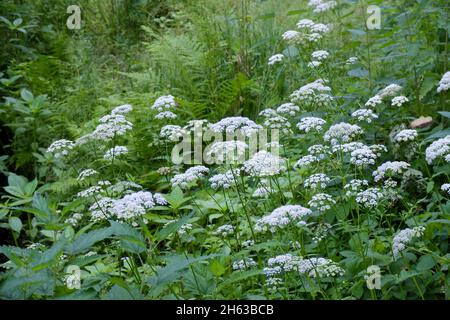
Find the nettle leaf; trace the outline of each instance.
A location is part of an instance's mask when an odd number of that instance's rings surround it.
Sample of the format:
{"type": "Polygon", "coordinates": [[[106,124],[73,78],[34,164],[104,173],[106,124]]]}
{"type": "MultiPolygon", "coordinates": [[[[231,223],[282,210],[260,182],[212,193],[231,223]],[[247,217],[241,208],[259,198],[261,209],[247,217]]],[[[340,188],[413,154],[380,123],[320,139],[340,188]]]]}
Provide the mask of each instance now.
{"type": "Polygon", "coordinates": [[[214,258],[220,256],[219,254],[212,254],[210,255],[202,256],[195,258],[188,258],[183,255],[171,256],[167,265],[167,266],[157,271],[156,275],[148,279],[149,284],[153,286],[162,286],[174,281],[180,277],[181,277],[183,271],[184,271],[192,264],[202,261],[214,258]]]}
{"type": "Polygon", "coordinates": [[[165,198],[169,204],[170,204],[173,209],[177,209],[183,205],[183,204],[189,200],[189,198],[184,196],[182,191],[179,187],[175,187],[170,194],[166,194],[165,197],[165,198]]]}
{"type": "Polygon", "coordinates": [[[179,219],[174,222],[170,223],[164,227],[156,233],[156,238],[159,242],[165,239],[170,235],[175,232],[183,225],[187,223],[191,217],[192,217],[193,213],[190,214],[185,216],[179,219]]]}
{"type": "Polygon", "coordinates": [[[436,264],[435,260],[429,255],[425,255],[420,258],[416,266],[416,269],[419,271],[425,271],[433,268],[436,264]]]}
{"type": "Polygon", "coordinates": [[[450,119],[450,112],[448,111],[438,111],[438,113],[442,115],[442,116],[450,119]]]}
{"type": "Polygon", "coordinates": [[[9,220],[9,225],[12,230],[18,233],[22,230],[23,225],[21,220],[19,218],[15,217],[10,217],[9,220]]]}
{"type": "Polygon", "coordinates": [[[352,77],[361,78],[367,78],[369,74],[368,70],[364,68],[356,68],[349,71],[348,70],[348,75],[352,77]]]}
{"type": "Polygon", "coordinates": [[[65,251],[66,253],[74,255],[75,254],[84,252],[91,248],[94,244],[105,239],[109,238],[113,234],[113,230],[109,227],[108,228],[104,228],[91,231],[80,235],[70,244],[66,246],[65,251]]]}
{"type": "Polygon", "coordinates": [[[140,290],[135,286],[131,286],[131,288],[125,284],[123,284],[124,286],[119,285],[115,284],[110,290],[103,298],[103,299],[108,300],[142,300],[143,298],[142,294],[138,291],[140,290]]]}
{"type": "Polygon", "coordinates": [[[229,276],[227,277],[225,281],[224,281],[218,285],[218,291],[222,290],[226,287],[231,285],[237,282],[240,282],[249,278],[255,277],[264,274],[263,270],[249,270],[245,271],[234,272],[229,276]]]}
{"type": "Polygon", "coordinates": [[[299,55],[299,49],[293,46],[289,46],[284,50],[283,50],[282,54],[289,58],[293,58],[299,55]]]}
{"type": "Polygon", "coordinates": [[[120,239],[121,243],[121,247],[125,250],[134,253],[140,253],[145,251],[147,246],[146,245],[144,236],[136,229],[132,227],[127,224],[113,221],[110,221],[112,234],[116,236],[120,239]]]}

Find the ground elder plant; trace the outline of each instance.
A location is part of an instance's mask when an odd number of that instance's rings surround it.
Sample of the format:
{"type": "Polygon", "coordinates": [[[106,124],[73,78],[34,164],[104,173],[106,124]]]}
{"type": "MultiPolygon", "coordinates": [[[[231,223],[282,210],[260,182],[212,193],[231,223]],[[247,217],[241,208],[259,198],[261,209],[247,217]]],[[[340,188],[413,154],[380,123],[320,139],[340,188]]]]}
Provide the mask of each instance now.
{"type": "MultiPolygon", "coordinates": [[[[110,83],[90,83],[101,92],[83,91],[99,105],[86,114],[83,121],[54,113],[50,140],[38,139],[36,102],[19,88],[32,84],[32,64],[0,71],[1,91],[9,95],[1,106],[2,128],[8,128],[7,152],[24,150],[16,143],[33,143],[33,170],[16,172],[8,154],[0,155],[0,171],[4,178],[0,206],[0,299],[308,299],[449,299],[450,168],[450,81],[447,20],[443,1],[414,2],[394,1],[384,10],[380,28],[370,30],[363,16],[364,2],[312,0],[294,4],[288,1],[249,1],[249,8],[222,2],[220,11],[213,0],[203,0],[166,8],[177,13],[151,27],[144,25],[145,41],[132,40],[123,31],[116,38],[131,40],[124,53],[123,43],[110,51],[123,53],[116,65],[105,64],[110,83]],[[25,76],[18,86],[9,77],[24,68],[25,76]],[[430,17],[421,15],[421,6],[425,6],[430,17]]],[[[50,100],[63,109],[82,96],[74,89],[87,76],[96,77],[78,61],[84,77],[62,81],[50,100]]]]}

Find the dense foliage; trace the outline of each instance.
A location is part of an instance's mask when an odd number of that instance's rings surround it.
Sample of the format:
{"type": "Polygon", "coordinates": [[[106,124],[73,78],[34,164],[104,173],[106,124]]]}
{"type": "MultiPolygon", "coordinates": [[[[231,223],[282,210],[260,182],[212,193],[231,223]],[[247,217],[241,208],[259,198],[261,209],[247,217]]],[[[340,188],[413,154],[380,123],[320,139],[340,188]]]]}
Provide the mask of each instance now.
{"type": "Polygon", "coordinates": [[[0,207],[0,299],[446,299],[450,297],[448,238],[450,223],[450,133],[449,8],[446,0],[340,0],[336,1],[244,0],[235,1],[205,0],[180,1],[132,0],[81,1],[81,30],[71,30],[66,27],[68,1],[27,1],[7,0],[0,3],[1,60],[0,65],[0,173],[2,180],[0,207]],[[246,141],[217,142],[205,151],[203,161],[187,164],[174,163],[172,151],[181,138],[211,132],[220,134],[237,129],[248,138],[265,129],[279,129],[280,139],[253,155],[246,141]],[[381,16],[379,28],[373,28],[368,5],[379,7],[381,16]],[[247,156],[242,164],[237,159],[239,155],[247,156]]]}

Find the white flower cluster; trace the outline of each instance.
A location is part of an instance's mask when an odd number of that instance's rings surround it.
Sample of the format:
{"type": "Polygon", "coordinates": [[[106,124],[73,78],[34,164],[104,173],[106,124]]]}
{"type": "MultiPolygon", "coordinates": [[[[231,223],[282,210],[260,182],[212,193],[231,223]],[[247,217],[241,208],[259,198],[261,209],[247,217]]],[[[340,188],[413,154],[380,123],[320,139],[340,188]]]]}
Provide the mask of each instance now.
{"type": "Polygon", "coordinates": [[[354,150],[366,148],[367,146],[364,144],[360,142],[349,142],[351,143],[340,144],[336,144],[332,146],[332,152],[335,153],[341,152],[344,153],[350,153],[354,151],[354,150]]]}
{"type": "Polygon", "coordinates": [[[326,25],[321,23],[315,23],[309,19],[300,19],[297,24],[297,28],[303,32],[297,35],[295,41],[298,43],[302,44],[306,42],[316,42],[322,38],[324,34],[329,32],[330,28],[326,25]]]}
{"type": "Polygon", "coordinates": [[[375,160],[377,159],[377,155],[368,147],[363,148],[356,149],[351,152],[350,164],[351,163],[355,165],[358,166],[372,165],[375,164],[375,160]]]}
{"type": "Polygon", "coordinates": [[[243,167],[244,171],[248,174],[255,177],[265,177],[277,175],[285,171],[286,171],[285,160],[264,150],[255,153],[252,158],[244,162],[243,167]]]}
{"type": "Polygon", "coordinates": [[[400,85],[396,84],[391,84],[379,91],[377,95],[378,95],[383,99],[387,97],[395,96],[398,92],[402,90],[402,88],[400,85]]]}
{"type": "Polygon", "coordinates": [[[396,106],[399,107],[408,102],[409,102],[409,99],[407,97],[403,96],[397,96],[393,98],[392,97],[391,104],[392,106],[396,106]]]}
{"type": "Polygon", "coordinates": [[[103,158],[106,160],[112,160],[120,156],[128,153],[128,148],[124,146],[115,146],[115,147],[110,149],[104,154],[103,158]]]}
{"type": "Polygon", "coordinates": [[[134,193],[126,195],[122,198],[117,200],[113,200],[112,205],[109,209],[109,212],[118,219],[123,220],[131,219],[135,217],[143,215],[150,209],[158,205],[166,205],[167,202],[162,195],[157,193],[153,194],[151,192],[143,191],[139,191],[134,193]]]}
{"type": "Polygon", "coordinates": [[[292,103],[285,103],[281,105],[276,109],[276,113],[287,116],[295,116],[300,110],[300,108],[296,105],[292,103]]]}
{"type": "Polygon", "coordinates": [[[330,87],[325,85],[327,81],[323,79],[319,79],[311,83],[305,85],[295,91],[290,95],[290,99],[292,103],[301,102],[314,103],[323,106],[327,104],[332,101],[333,101],[333,97],[330,95],[331,89],[330,87]]]}
{"type": "Polygon", "coordinates": [[[69,151],[74,148],[74,144],[71,140],[62,139],[60,140],[55,141],[47,148],[47,153],[53,153],[55,157],[56,158],[60,158],[69,154],[69,151]]]}
{"type": "Polygon", "coordinates": [[[445,183],[447,184],[443,184],[441,187],[441,190],[445,192],[450,195],[450,183],[445,183]]]}
{"type": "Polygon", "coordinates": [[[102,197],[97,200],[90,206],[89,211],[91,215],[91,219],[94,221],[98,221],[107,219],[111,218],[111,209],[115,200],[109,197],[102,197]]]}
{"type": "Polygon", "coordinates": [[[214,234],[219,236],[226,237],[234,233],[234,227],[231,225],[227,224],[219,227],[217,229],[214,233],[214,234]]]}
{"type": "Polygon", "coordinates": [[[365,190],[356,194],[356,202],[361,205],[362,205],[367,208],[373,208],[377,206],[382,198],[383,198],[383,194],[379,188],[369,188],[365,190]]]}
{"type": "Polygon", "coordinates": [[[217,174],[213,176],[209,179],[211,186],[214,190],[221,189],[228,189],[235,185],[237,180],[240,175],[240,170],[238,169],[233,169],[221,174],[217,174]]]}
{"type": "Polygon", "coordinates": [[[249,136],[259,131],[262,127],[251,120],[245,117],[229,117],[225,118],[214,124],[209,124],[209,128],[214,132],[219,133],[230,133],[232,134],[237,133],[238,130],[244,134],[245,136],[249,136]]]}
{"type": "Polygon", "coordinates": [[[376,95],[372,97],[365,103],[366,108],[367,107],[371,107],[373,108],[382,103],[382,99],[381,96],[377,95],[376,95]]]}
{"type": "Polygon", "coordinates": [[[174,189],[177,185],[178,186],[182,189],[187,189],[191,184],[195,183],[198,179],[202,178],[208,174],[209,170],[207,167],[199,165],[200,166],[195,166],[188,169],[183,173],[175,175],[170,181],[174,189]]]}
{"type": "Polygon", "coordinates": [[[312,58],[317,61],[321,61],[326,60],[329,56],[329,52],[328,52],[324,50],[317,50],[319,51],[314,51],[311,55],[312,58]]]}
{"type": "Polygon", "coordinates": [[[304,225],[305,223],[304,219],[308,217],[312,213],[310,209],[305,208],[299,205],[286,205],[278,208],[272,211],[272,213],[261,218],[257,221],[255,227],[255,231],[263,232],[264,231],[269,230],[274,233],[277,229],[282,228],[292,223],[299,225],[304,225]]]}
{"type": "Polygon", "coordinates": [[[426,160],[428,164],[432,164],[435,160],[441,157],[444,157],[447,162],[450,162],[450,161],[446,159],[449,157],[450,153],[450,135],[448,135],[443,138],[439,139],[435,141],[428,147],[427,148],[425,152],[426,160]]]}
{"type": "Polygon", "coordinates": [[[302,42],[302,35],[300,32],[293,30],[288,30],[282,34],[282,39],[287,42],[289,43],[293,43],[293,44],[302,42]]]}
{"type": "Polygon", "coordinates": [[[329,1],[319,0],[310,0],[308,4],[308,6],[314,7],[313,13],[320,13],[328,11],[336,7],[337,6],[337,2],[333,0],[329,1]]]}
{"type": "Polygon", "coordinates": [[[160,137],[165,140],[176,142],[182,137],[186,135],[187,135],[187,131],[177,125],[166,125],[161,128],[160,133],[160,137]]]}
{"type": "Polygon", "coordinates": [[[373,120],[378,118],[378,116],[370,109],[359,109],[352,113],[351,116],[359,121],[363,121],[369,123],[371,123],[373,120]]]}
{"type": "Polygon", "coordinates": [[[308,133],[308,132],[313,130],[318,131],[322,131],[323,127],[326,123],[326,121],[320,118],[316,117],[306,117],[301,119],[297,125],[297,128],[301,131],[308,133]]]}
{"type": "Polygon", "coordinates": [[[159,112],[167,111],[177,106],[175,99],[172,95],[167,95],[165,96],[161,96],[155,100],[154,104],[151,107],[152,110],[155,110],[159,112]]]}
{"type": "Polygon", "coordinates": [[[344,190],[346,190],[346,195],[347,197],[351,197],[356,196],[357,192],[363,188],[368,186],[368,181],[366,180],[354,179],[350,181],[344,186],[344,190]]]}
{"type": "Polygon", "coordinates": [[[113,115],[121,114],[122,115],[126,114],[132,111],[133,109],[131,105],[130,104],[126,104],[117,107],[112,110],[111,113],[113,115]]]}
{"type": "Polygon", "coordinates": [[[308,203],[309,206],[316,211],[321,212],[331,209],[331,208],[336,202],[332,197],[331,195],[324,193],[319,193],[314,195],[313,195],[311,199],[308,203]]]}
{"type": "Polygon", "coordinates": [[[124,115],[120,114],[109,114],[99,119],[100,124],[96,128],[93,133],[83,137],[77,140],[77,144],[82,144],[90,138],[97,140],[101,140],[106,141],[113,139],[114,137],[124,135],[127,131],[132,129],[133,125],[131,122],[126,119],[124,115]]]}
{"type": "Polygon", "coordinates": [[[94,186],[90,187],[77,193],[76,197],[79,198],[89,198],[94,196],[102,192],[102,188],[99,186],[94,186]]]}
{"type": "Polygon", "coordinates": [[[421,226],[417,227],[404,229],[400,231],[395,235],[393,239],[392,250],[394,258],[398,258],[401,252],[405,250],[406,249],[408,244],[414,239],[412,238],[418,238],[422,237],[425,231],[425,227],[421,226]]]}
{"type": "Polygon", "coordinates": [[[316,157],[320,160],[324,159],[329,155],[331,154],[330,148],[327,146],[320,144],[316,144],[318,145],[313,145],[308,148],[308,153],[311,155],[316,157]]]}
{"type": "Polygon", "coordinates": [[[310,176],[304,181],[303,185],[305,188],[318,189],[323,189],[327,187],[331,180],[326,174],[322,173],[317,173],[319,174],[314,174],[310,176]]]}
{"type": "Polygon", "coordinates": [[[286,57],[282,54],[276,54],[274,55],[269,58],[268,65],[273,65],[278,62],[280,62],[286,57]]]}
{"type": "Polygon", "coordinates": [[[75,213],[65,220],[66,225],[67,224],[69,224],[75,227],[75,225],[76,227],[81,220],[82,220],[83,216],[83,214],[79,213],[75,213]]]}
{"type": "Polygon", "coordinates": [[[285,133],[286,134],[291,132],[291,125],[289,121],[284,117],[278,115],[266,119],[263,125],[267,128],[270,129],[276,129],[280,130],[281,133],[285,133]]]}
{"type": "Polygon", "coordinates": [[[346,60],[346,64],[350,64],[349,65],[357,63],[358,59],[357,57],[350,57],[346,60]]]}
{"type": "Polygon", "coordinates": [[[245,142],[237,140],[231,141],[219,141],[214,143],[206,153],[207,159],[213,160],[217,163],[242,163],[245,157],[246,151],[248,149],[248,145],[245,142]]]}
{"type": "Polygon", "coordinates": [[[267,198],[270,194],[275,192],[276,191],[272,188],[268,186],[263,186],[256,188],[252,195],[253,198],[267,198]]]}
{"type": "Polygon", "coordinates": [[[315,156],[311,155],[307,155],[302,157],[293,165],[294,169],[300,169],[304,167],[308,166],[319,161],[319,160],[320,159],[315,156]]]}
{"type": "Polygon", "coordinates": [[[378,167],[372,174],[374,178],[374,181],[377,182],[385,178],[386,177],[390,177],[395,174],[400,174],[405,170],[407,170],[410,166],[411,165],[406,162],[402,161],[387,161],[378,167]]]}
{"type": "Polygon", "coordinates": [[[270,108],[265,108],[267,109],[262,110],[259,114],[260,117],[269,118],[275,116],[277,116],[278,115],[276,111],[275,110],[270,108]]]}
{"type": "Polygon", "coordinates": [[[413,129],[406,129],[399,131],[393,138],[393,142],[399,144],[403,142],[408,142],[412,141],[416,139],[418,135],[417,131],[413,129]]]}
{"type": "Polygon", "coordinates": [[[443,76],[439,82],[439,87],[438,85],[437,92],[439,93],[443,91],[446,91],[450,89],[450,71],[447,71],[443,76]]]}
{"type": "Polygon", "coordinates": [[[318,223],[313,229],[313,235],[312,240],[316,243],[317,243],[326,238],[328,234],[331,231],[332,227],[333,226],[327,223],[318,223]]]}
{"type": "Polygon", "coordinates": [[[234,261],[232,265],[233,270],[245,270],[257,265],[257,263],[251,258],[247,258],[236,261],[234,261]]]}
{"type": "Polygon", "coordinates": [[[98,174],[98,172],[96,170],[92,169],[86,169],[82,171],[81,171],[78,176],[77,179],[79,181],[83,181],[87,178],[94,175],[98,174]]]}
{"type": "Polygon", "coordinates": [[[192,224],[188,223],[187,223],[183,225],[177,230],[177,233],[180,237],[186,234],[191,230],[192,230],[193,226],[192,224]]]}
{"type": "Polygon", "coordinates": [[[294,271],[308,276],[314,278],[318,277],[322,278],[329,277],[335,277],[344,275],[344,270],[337,264],[331,260],[322,257],[305,259],[289,254],[277,256],[268,260],[268,267],[264,268],[265,277],[272,278],[284,273],[294,271]]]}
{"type": "Polygon", "coordinates": [[[155,117],[155,119],[161,120],[166,119],[176,119],[177,117],[178,116],[174,113],[170,111],[165,111],[158,113],[155,117]]]}
{"type": "Polygon", "coordinates": [[[318,61],[310,61],[312,62],[308,62],[307,66],[310,68],[314,69],[315,68],[320,67],[318,66],[322,65],[322,62],[318,61]]]}
{"type": "Polygon", "coordinates": [[[325,141],[330,141],[331,144],[335,145],[339,143],[345,142],[349,142],[359,135],[363,133],[362,128],[357,125],[354,125],[343,122],[341,122],[330,127],[326,133],[325,131],[324,137],[325,141]]]}
{"type": "Polygon", "coordinates": [[[186,125],[182,128],[187,132],[193,132],[201,136],[204,130],[205,131],[207,128],[208,120],[202,119],[200,120],[192,120],[188,121],[186,125]]]}
{"type": "Polygon", "coordinates": [[[106,190],[108,190],[108,194],[120,194],[133,193],[135,189],[140,189],[144,188],[140,185],[134,182],[128,181],[120,181],[111,186],[106,190]]]}

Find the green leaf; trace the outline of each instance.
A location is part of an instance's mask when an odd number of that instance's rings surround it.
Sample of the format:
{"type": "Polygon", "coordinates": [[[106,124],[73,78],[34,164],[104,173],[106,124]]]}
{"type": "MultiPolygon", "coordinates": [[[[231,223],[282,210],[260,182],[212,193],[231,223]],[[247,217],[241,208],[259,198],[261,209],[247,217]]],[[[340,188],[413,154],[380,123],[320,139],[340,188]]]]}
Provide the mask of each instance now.
{"type": "Polygon", "coordinates": [[[420,258],[418,264],[416,265],[416,269],[419,271],[425,271],[433,268],[436,264],[435,260],[429,255],[425,255],[420,258]]]}
{"type": "Polygon", "coordinates": [[[82,234],[75,239],[72,243],[66,246],[65,251],[69,254],[75,254],[80,253],[86,251],[92,247],[95,243],[104,240],[112,235],[112,229],[108,227],[109,228],[103,228],[91,231],[87,233],[82,234]]]}
{"type": "Polygon", "coordinates": [[[192,213],[190,214],[185,216],[181,218],[174,222],[171,222],[156,233],[156,239],[159,241],[166,239],[169,235],[177,231],[182,225],[186,224],[188,220],[192,217],[192,213]]]}
{"type": "Polygon", "coordinates": [[[293,58],[299,55],[299,51],[296,47],[292,46],[288,46],[285,50],[283,50],[282,54],[289,58],[293,58]]]}
{"type": "Polygon", "coordinates": [[[450,112],[446,111],[438,111],[438,113],[445,117],[450,119],[450,112]]]}
{"type": "Polygon", "coordinates": [[[146,251],[146,245],[144,236],[136,229],[132,227],[127,224],[113,221],[110,221],[111,225],[112,234],[118,237],[121,241],[121,247],[125,250],[134,253],[140,253],[146,251]]]}
{"type": "Polygon", "coordinates": [[[20,219],[12,216],[12,217],[9,218],[9,224],[12,230],[17,231],[15,232],[20,233],[21,229],[22,229],[23,225],[20,219]]]}
{"type": "Polygon", "coordinates": [[[21,89],[20,96],[21,94],[22,99],[26,101],[27,102],[32,102],[33,98],[34,98],[32,93],[26,89],[22,88],[24,89],[21,89]]]}

